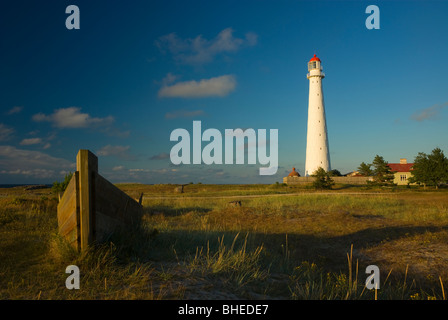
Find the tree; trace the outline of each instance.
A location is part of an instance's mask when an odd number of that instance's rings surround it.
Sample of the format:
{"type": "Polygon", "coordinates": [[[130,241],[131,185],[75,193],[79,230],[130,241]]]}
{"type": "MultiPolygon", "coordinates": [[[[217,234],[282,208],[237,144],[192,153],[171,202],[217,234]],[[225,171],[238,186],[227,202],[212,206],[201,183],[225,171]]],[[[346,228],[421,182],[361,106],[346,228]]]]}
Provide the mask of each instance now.
{"type": "Polygon", "coordinates": [[[329,173],[325,171],[322,167],[319,167],[313,174],[312,176],[316,178],[315,179],[312,185],[314,188],[319,189],[331,189],[334,184],[334,182],[329,173]]]}
{"type": "Polygon", "coordinates": [[[426,188],[426,186],[431,184],[431,178],[430,180],[431,171],[431,167],[429,159],[427,154],[420,152],[417,155],[414,160],[414,164],[412,168],[412,175],[408,180],[409,183],[412,183],[423,184],[424,188],[426,188]]]}
{"type": "Polygon", "coordinates": [[[412,177],[408,180],[412,183],[424,184],[425,188],[428,184],[436,187],[436,189],[442,184],[448,182],[448,160],[440,148],[435,148],[430,155],[420,152],[415,159],[412,172],[412,177]]]}
{"type": "Polygon", "coordinates": [[[62,193],[64,192],[68,185],[73,175],[73,174],[71,171],[69,174],[65,175],[64,181],[62,182],[55,181],[53,184],[52,189],[52,191],[58,195],[59,201],[62,193]]]}
{"type": "Polygon", "coordinates": [[[371,164],[367,164],[363,162],[362,162],[358,168],[358,171],[361,175],[366,176],[371,176],[373,173],[371,168],[371,164]]]}
{"type": "Polygon", "coordinates": [[[437,147],[432,152],[428,157],[432,167],[431,173],[430,177],[433,185],[437,188],[443,183],[447,183],[448,179],[448,160],[441,149],[437,147]]]}
{"type": "Polygon", "coordinates": [[[331,170],[328,172],[330,176],[342,176],[341,172],[339,170],[335,169],[331,170]]]}
{"type": "Polygon", "coordinates": [[[376,155],[372,163],[373,168],[372,173],[374,177],[374,183],[378,185],[393,185],[393,181],[394,177],[393,173],[391,171],[387,161],[386,162],[382,156],[376,155]]]}

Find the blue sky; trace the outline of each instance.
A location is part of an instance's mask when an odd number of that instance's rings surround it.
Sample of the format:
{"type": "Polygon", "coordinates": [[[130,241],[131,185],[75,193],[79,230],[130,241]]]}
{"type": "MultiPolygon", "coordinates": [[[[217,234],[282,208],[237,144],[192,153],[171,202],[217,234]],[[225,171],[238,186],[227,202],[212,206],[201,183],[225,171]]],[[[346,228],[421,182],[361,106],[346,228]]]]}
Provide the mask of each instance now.
{"type": "Polygon", "coordinates": [[[332,168],[345,173],[355,170],[361,162],[371,162],[377,153],[392,163],[404,157],[412,161],[419,151],[428,153],[437,146],[448,153],[448,62],[447,20],[448,1],[165,1],[19,1],[4,1],[0,14],[0,183],[52,183],[73,169],[78,149],[89,149],[99,157],[100,173],[113,182],[170,183],[272,183],[280,180],[294,167],[304,174],[308,96],[307,63],[314,53],[321,59],[326,76],[323,83],[332,168]],[[231,129],[278,129],[279,144],[278,148],[279,168],[275,176],[259,176],[258,169],[263,165],[172,165],[168,156],[175,143],[170,141],[171,132],[180,127],[192,132],[193,120],[201,120],[202,128],[231,129]],[[368,30],[365,25],[367,5],[376,4],[380,10],[380,30],[368,30]],[[80,30],[68,30],[65,26],[67,5],[78,5],[80,12],[80,30]]]}

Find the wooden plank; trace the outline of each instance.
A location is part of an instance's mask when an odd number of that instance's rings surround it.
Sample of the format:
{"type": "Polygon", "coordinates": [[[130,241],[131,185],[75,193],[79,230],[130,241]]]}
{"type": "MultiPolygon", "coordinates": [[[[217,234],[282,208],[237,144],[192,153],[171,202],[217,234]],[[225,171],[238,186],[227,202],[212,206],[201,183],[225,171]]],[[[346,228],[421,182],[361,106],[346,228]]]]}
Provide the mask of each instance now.
{"type": "Polygon", "coordinates": [[[70,197],[73,192],[75,191],[76,185],[76,173],[74,173],[65,190],[64,193],[61,198],[60,203],[63,203],[65,200],[65,198],[70,197]]]}
{"type": "Polygon", "coordinates": [[[79,178],[79,174],[76,170],[73,175],[73,176],[68,185],[61,200],[58,205],[57,209],[58,221],[58,228],[59,232],[69,243],[75,247],[75,249],[79,249],[80,234],[79,217],[79,189],[78,182],[79,178]]]}
{"type": "Polygon", "coordinates": [[[59,204],[58,207],[58,225],[59,225],[63,224],[68,217],[74,212],[76,212],[77,201],[76,194],[74,191],[70,196],[71,197],[66,197],[64,202],[59,204]]]}
{"type": "Polygon", "coordinates": [[[59,233],[63,236],[67,235],[66,234],[74,229],[77,229],[77,224],[78,226],[77,220],[78,222],[76,208],[69,217],[60,225],[59,226],[59,233]]]}
{"type": "Polygon", "coordinates": [[[94,212],[93,205],[94,199],[93,195],[94,187],[92,186],[93,182],[93,175],[98,171],[98,160],[96,156],[88,150],[79,150],[77,157],[77,170],[79,173],[79,194],[80,216],[80,236],[81,240],[80,242],[81,250],[85,249],[93,242],[94,238],[93,227],[94,229],[94,212]]]}
{"type": "Polygon", "coordinates": [[[76,229],[77,228],[73,229],[64,236],[67,241],[76,249],[79,250],[78,244],[79,240],[79,235],[76,229]]]}
{"type": "Polygon", "coordinates": [[[99,175],[96,175],[95,181],[96,185],[96,195],[95,199],[96,205],[96,210],[115,219],[121,220],[124,224],[129,224],[140,218],[142,213],[142,206],[136,201],[121,190],[99,175]]]}
{"type": "Polygon", "coordinates": [[[81,242],[80,221],[80,202],[79,181],[79,173],[77,170],[75,173],[76,178],[75,183],[76,181],[76,187],[75,191],[76,197],[76,214],[77,222],[76,233],[76,237],[73,242],[72,240],[72,245],[79,251],[81,248],[81,242]]]}
{"type": "Polygon", "coordinates": [[[58,204],[57,208],[58,216],[58,223],[59,225],[63,223],[66,217],[65,216],[66,214],[70,214],[70,212],[65,212],[74,204],[71,202],[75,201],[76,203],[76,193],[75,195],[77,179],[76,174],[76,172],[72,177],[61,199],[58,204]]]}
{"type": "Polygon", "coordinates": [[[142,206],[136,201],[104,178],[96,173],[95,178],[96,193],[95,191],[95,208],[96,222],[95,229],[97,241],[102,241],[108,238],[112,232],[120,228],[131,226],[132,223],[140,219],[142,212],[142,206]]]}
{"type": "Polygon", "coordinates": [[[120,228],[124,227],[123,223],[120,221],[100,212],[96,211],[96,223],[97,221],[96,228],[96,240],[100,242],[104,241],[115,231],[120,228]]]}

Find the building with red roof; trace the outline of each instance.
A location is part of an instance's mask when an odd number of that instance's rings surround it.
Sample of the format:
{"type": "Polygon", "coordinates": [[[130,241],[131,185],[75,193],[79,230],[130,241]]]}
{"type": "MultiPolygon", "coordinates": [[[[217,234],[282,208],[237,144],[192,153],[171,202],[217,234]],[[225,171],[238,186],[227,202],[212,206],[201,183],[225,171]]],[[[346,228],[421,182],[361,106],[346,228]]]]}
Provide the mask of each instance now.
{"type": "Polygon", "coordinates": [[[294,167],[293,167],[291,172],[290,172],[288,176],[290,177],[294,177],[295,176],[300,177],[300,174],[296,171],[294,167]]]}
{"type": "Polygon", "coordinates": [[[407,163],[407,159],[403,158],[401,160],[400,158],[400,163],[390,163],[387,165],[391,168],[390,169],[394,175],[394,183],[398,185],[406,185],[409,183],[408,180],[412,175],[412,168],[414,164],[412,163],[407,163]]]}

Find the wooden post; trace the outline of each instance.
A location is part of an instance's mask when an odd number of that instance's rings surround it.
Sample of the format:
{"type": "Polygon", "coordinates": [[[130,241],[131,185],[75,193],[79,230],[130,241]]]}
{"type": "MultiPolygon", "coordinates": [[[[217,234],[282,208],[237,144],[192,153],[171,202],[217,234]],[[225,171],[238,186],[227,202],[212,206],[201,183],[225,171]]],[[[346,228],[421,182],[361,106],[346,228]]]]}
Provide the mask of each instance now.
{"type": "Polygon", "coordinates": [[[59,233],[63,236],[76,248],[81,252],[90,246],[107,240],[110,235],[118,229],[125,228],[139,222],[143,211],[142,203],[143,193],[141,194],[138,202],[98,174],[98,158],[88,150],[79,150],[77,157],[77,170],[74,174],[58,205],[58,223],[59,233]]]}
{"type": "Polygon", "coordinates": [[[94,182],[94,177],[98,170],[98,158],[88,150],[79,150],[77,157],[77,170],[79,173],[79,194],[80,216],[80,226],[81,250],[86,249],[94,240],[95,219],[94,196],[95,189],[94,182]]]}
{"type": "Polygon", "coordinates": [[[143,191],[140,195],[138,203],[141,205],[142,205],[143,193],[143,191]]]}

